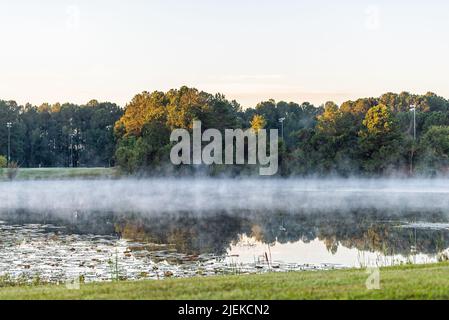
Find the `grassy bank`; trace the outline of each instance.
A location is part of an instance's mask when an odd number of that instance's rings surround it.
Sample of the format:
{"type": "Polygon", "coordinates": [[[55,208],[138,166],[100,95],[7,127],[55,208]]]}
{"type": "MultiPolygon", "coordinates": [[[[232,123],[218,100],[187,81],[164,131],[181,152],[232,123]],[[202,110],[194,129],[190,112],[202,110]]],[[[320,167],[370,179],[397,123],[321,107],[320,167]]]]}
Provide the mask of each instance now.
{"type": "MultiPolygon", "coordinates": [[[[50,179],[90,178],[109,178],[118,176],[118,171],[114,168],[18,168],[16,176],[15,174],[14,180],[37,180],[50,179]]],[[[9,169],[3,169],[0,173],[0,180],[8,180],[7,171],[9,169]]]]}
{"type": "Polygon", "coordinates": [[[173,279],[158,281],[117,282],[109,283],[81,284],[80,290],[68,290],[64,285],[52,286],[11,287],[0,289],[0,299],[449,299],[449,263],[420,266],[404,266],[381,269],[381,290],[367,290],[365,283],[368,276],[364,270],[347,270],[283,273],[273,273],[261,275],[227,276],[221,276],[205,278],[173,279]]]}

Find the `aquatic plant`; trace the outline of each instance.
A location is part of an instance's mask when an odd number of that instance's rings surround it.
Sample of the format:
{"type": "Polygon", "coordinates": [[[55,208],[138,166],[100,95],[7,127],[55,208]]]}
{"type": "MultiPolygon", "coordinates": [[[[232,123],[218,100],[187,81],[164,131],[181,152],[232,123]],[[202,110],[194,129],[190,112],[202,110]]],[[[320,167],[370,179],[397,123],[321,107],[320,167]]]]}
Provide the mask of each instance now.
{"type": "Polygon", "coordinates": [[[39,273],[35,274],[32,278],[23,273],[16,277],[11,276],[11,275],[7,273],[5,274],[0,276],[0,288],[9,287],[33,286],[37,286],[49,284],[49,282],[42,279],[39,273]]]}
{"type": "Polygon", "coordinates": [[[110,259],[109,259],[108,263],[110,267],[111,273],[111,280],[114,281],[120,281],[119,267],[118,262],[118,250],[116,249],[114,257],[113,257],[110,259]]]}

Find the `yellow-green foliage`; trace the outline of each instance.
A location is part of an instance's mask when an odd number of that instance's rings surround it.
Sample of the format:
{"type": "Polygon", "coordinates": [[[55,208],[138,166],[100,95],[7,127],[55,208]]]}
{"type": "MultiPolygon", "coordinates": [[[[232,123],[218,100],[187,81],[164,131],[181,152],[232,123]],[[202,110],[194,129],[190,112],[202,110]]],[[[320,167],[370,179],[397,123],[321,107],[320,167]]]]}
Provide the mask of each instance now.
{"type": "Polygon", "coordinates": [[[5,156],[1,155],[0,156],[0,169],[2,168],[6,168],[7,164],[7,158],[5,156]]]}
{"type": "Polygon", "coordinates": [[[255,115],[252,120],[251,123],[251,127],[254,132],[259,132],[259,130],[264,129],[266,125],[266,121],[264,117],[260,115],[255,115]]]}
{"type": "Polygon", "coordinates": [[[368,134],[383,134],[387,133],[391,131],[393,126],[393,117],[389,109],[384,105],[381,104],[379,105],[368,110],[368,111],[362,124],[366,127],[368,134]]]}

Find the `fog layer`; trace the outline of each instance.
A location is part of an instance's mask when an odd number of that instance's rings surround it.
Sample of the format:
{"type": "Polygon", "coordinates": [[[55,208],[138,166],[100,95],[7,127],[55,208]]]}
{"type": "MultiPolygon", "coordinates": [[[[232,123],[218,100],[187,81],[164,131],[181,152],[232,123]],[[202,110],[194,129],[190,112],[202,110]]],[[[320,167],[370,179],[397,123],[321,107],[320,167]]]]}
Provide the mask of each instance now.
{"type": "Polygon", "coordinates": [[[337,179],[333,180],[299,179],[249,179],[243,180],[221,179],[148,179],[146,180],[77,180],[55,181],[17,181],[0,183],[0,213],[23,210],[39,213],[48,213],[65,215],[80,211],[136,212],[149,215],[154,215],[170,213],[175,214],[186,212],[201,214],[255,212],[291,212],[338,211],[368,209],[386,210],[392,213],[406,210],[438,210],[449,213],[449,180],[389,180],[337,179]]]}

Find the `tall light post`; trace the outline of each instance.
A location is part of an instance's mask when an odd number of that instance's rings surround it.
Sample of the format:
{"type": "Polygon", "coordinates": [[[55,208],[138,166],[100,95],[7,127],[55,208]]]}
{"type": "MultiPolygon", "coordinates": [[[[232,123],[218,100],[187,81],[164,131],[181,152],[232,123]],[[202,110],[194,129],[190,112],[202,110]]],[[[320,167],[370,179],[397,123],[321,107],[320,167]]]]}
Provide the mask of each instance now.
{"type": "Polygon", "coordinates": [[[69,167],[73,167],[73,136],[74,136],[72,132],[70,135],[70,162],[69,167]]]}
{"type": "Polygon", "coordinates": [[[410,164],[410,174],[413,175],[413,165],[414,151],[416,140],[416,105],[411,105],[410,107],[410,111],[413,112],[413,141],[411,153],[410,164]]]}
{"type": "Polygon", "coordinates": [[[7,122],[6,127],[7,125],[8,133],[8,153],[7,162],[7,166],[8,168],[10,163],[11,157],[11,146],[10,139],[11,135],[10,133],[12,125],[12,123],[11,122],[7,122]]]}
{"type": "Polygon", "coordinates": [[[72,116],[69,120],[70,128],[69,141],[70,139],[70,160],[69,167],[73,167],[73,139],[74,135],[73,124],[73,120],[72,116]]]}
{"type": "Polygon", "coordinates": [[[282,141],[284,141],[284,121],[287,119],[284,117],[282,118],[280,118],[279,121],[281,124],[281,131],[282,141]]]}
{"type": "Polygon", "coordinates": [[[413,119],[414,135],[414,141],[416,141],[416,107],[415,105],[411,105],[410,107],[410,111],[414,112],[413,113],[413,119]]]}

